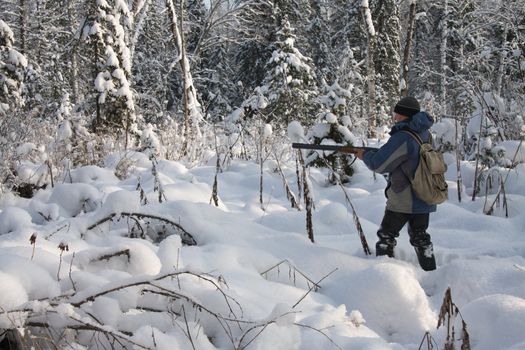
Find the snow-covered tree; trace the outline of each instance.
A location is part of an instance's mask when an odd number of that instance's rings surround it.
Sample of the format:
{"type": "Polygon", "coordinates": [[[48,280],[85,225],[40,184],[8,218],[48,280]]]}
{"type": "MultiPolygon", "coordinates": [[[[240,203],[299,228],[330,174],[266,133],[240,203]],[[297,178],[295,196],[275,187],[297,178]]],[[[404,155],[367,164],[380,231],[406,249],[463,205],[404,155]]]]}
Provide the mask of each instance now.
{"type": "Polygon", "coordinates": [[[118,133],[125,132],[127,146],[129,134],[137,131],[137,119],[131,85],[131,58],[129,46],[129,29],[131,28],[133,19],[126,2],[122,0],[97,0],[90,2],[88,16],[82,30],[82,37],[93,45],[94,60],[96,76],[94,83],[94,88],[96,92],[96,116],[93,122],[94,129],[104,133],[108,129],[118,133]]]}
{"type": "Polygon", "coordinates": [[[27,58],[13,47],[14,41],[14,36],[11,29],[4,21],[0,19],[0,107],[0,115],[3,124],[6,115],[10,108],[23,104],[22,93],[22,88],[28,63],[27,58]]]}
{"type": "Polygon", "coordinates": [[[297,120],[306,124],[311,124],[318,110],[318,104],[316,100],[318,93],[316,86],[315,76],[308,57],[302,55],[294,45],[295,37],[288,22],[284,22],[283,27],[278,33],[279,39],[276,43],[276,48],[267,64],[266,71],[266,76],[259,90],[267,99],[268,105],[261,111],[267,121],[284,128],[293,120],[297,120]]]}
{"type": "MultiPolygon", "coordinates": [[[[350,131],[351,123],[350,118],[346,116],[340,118],[331,112],[328,111],[321,113],[320,122],[312,126],[308,131],[305,138],[312,144],[334,144],[348,146],[356,145],[357,139],[354,134],[350,131]]],[[[328,168],[328,182],[335,184],[339,181],[344,183],[349,181],[354,172],[352,165],[355,158],[353,155],[329,151],[316,151],[308,152],[305,162],[308,165],[323,168],[328,168]]]]}
{"type": "Polygon", "coordinates": [[[323,94],[318,98],[324,109],[335,115],[340,119],[345,120],[344,125],[351,128],[354,133],[361,136],[365,136],[367,132],[367,126],[366,119],[361,117],[360,113],[355,109],[356,105],[358,106],[355,101],[361,97],[362,91],[351,83],[347,88],[343,88],[337,80],[336,82],[329,86],[327,85],[323,86],[323,94]]]}
{"type": "Polygon", "coordinates": [[[470,146],[467,150],[468,159],[473,160],[478,159],[482,167],[489,168],[499,163],[497,159],[501,159],[503,155],[494,150],[498,133],[497,129],[489,119],[479,114],[478,116],[471,119],[467,125],[466,129],[467,145],[470,146]]]}
{"type": "Polygon", "coordinates": [[[239,85],[235,83],[235,81],[230,79],[235,73],[234,69],[227,58],[228,54],[226,44],[222,43],[205,53],[201,66],[202,70],[199,73],[199,85],[202,86],[201,93],[206,119],[212,121],[217,121],[222,119],[232,111],[232,103],[241,93],[239,85]]]}

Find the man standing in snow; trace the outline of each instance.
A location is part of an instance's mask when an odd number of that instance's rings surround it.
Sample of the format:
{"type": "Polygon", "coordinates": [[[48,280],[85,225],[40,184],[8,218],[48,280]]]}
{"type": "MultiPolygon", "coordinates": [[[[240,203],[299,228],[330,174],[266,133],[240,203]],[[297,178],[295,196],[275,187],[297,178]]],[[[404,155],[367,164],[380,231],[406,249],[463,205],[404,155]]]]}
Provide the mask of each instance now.
{"type": "Polygon", "coordinates": [[[428,142],[430,135],[429,129],[433,124],[433,118],[428,114],[420,110],[420,105],[414,97],[404,97],[395,105],[393,117],[395,123],[390,132],[390,137],[386,144],[377,150],[361,150],[355,155],[363,161],[370,170],[380,173],[388,173],[388,183],[385,193],[387,199],[386,210],[377,234],[379,239],[376,245],[376,256],[386,255],[394,258],[394,248],[397,244],[396,239],[404,225],[408,222],[408,230],[411,245],[415,248],[420,266],[426,271],[436,270],[436,266],[431,237],[426,231],[429,225],[429,213],[436,211],[436,205],[429,205],[415,195],[410,187],[410,180],[414,175],[419,162],[419,154],[420,146],[414,137],[404,130],[410,129],[418,134],[424,142],[428,142]]]}

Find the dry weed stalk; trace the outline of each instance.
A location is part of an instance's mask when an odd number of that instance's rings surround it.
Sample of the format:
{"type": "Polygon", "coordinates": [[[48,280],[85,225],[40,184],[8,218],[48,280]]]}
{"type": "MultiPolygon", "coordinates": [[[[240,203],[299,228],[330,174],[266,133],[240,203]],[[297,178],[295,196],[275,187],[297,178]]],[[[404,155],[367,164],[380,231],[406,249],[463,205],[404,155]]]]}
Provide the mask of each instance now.
{"type": "Polygon", "coordinates": [[[352,210],[353,220],[361,242],[363,250],[366,256],[367,255],[371,255],[371,252],[367,242],[366,237],[362,228],[359,218],[346,190],[342,184],[339,178],[338,179],[338,183],[341,188],[342,189],[345,196],[345,198],[347,202],[350,206],[352,210]]]}
{"type": "Polygon", "coordinates": [[[145,205],[148,204],[148,201],[146,193],[143,188],[141,182],[141,177],[139,176],[137,180],[137,183],[136,190],[139,191],[140,195],[140,201],[141,205],[145,205]]]}
{"type": "Polygon", "coordinates": [[[215,148],[216,158],[216,165],[215,169],[214,182],[212,188],[212,193],[209,204],[211,204],[213,200],[213,202],[216,207],[220,206],[219,205],[218,192],[218,174],[222,171],[220,163],[221,155],[219,151],[219,146],[217,140],[217,135],[216,128],[215,126],[213,127],[214,133],[215,148]]]}
{"type": "Polygon", "coordinates": [[[470,344],[469,335],[467,331],[467,326],[463,319],[459,310],[452,300],[451,291],[450,286],[445,293],[444,299],[440,309],[437,328],[446,323],[447,329],[447,333],[446,342],[444,346],[444,350],[455,350],[455,330],[454,326],[456,317],[459,315],[462,320],[462,327],[461,338],[462,342],[461,346],[461,350],[470,350],[470,344]]]}
{"type": "Polygon", "coordinates": [[[274,157],[276,161],[277,166],[277,170],[279,173],[283,182],[283,184],[286,194],[287,198],[290,202],[291,207],[300,210],[300,206],[298,201],[295,195],[291,189],[289,185],[285,175],[282,169],[279,158],[274,149],[273,151],[274,157]]]}
{"type": "Polygon", "coordinates": [[[418,348],[418,350],[422,350],[424,345],[426,345],[426,350],[430,350],[434,349],[434,345],[436,345],[437,348],[437,345],[434,340],[430,333],[430,332],[427,331],[424,336],[418,348]]]}
{"type": "MultiPolygon", "coordinates": [[[[300,179],[300,181],[298,177],[298,183],[301,182],[303,187],[303,192],[306,210],[306,226],[308,237],[312,243],[316,243],[314,241],[313,221],[312,219],[314,206],[314,202],[311,190],[311,186],[309,180],[307,170],[303,156],[301,151],[297,149],[297,158],[298,158],[301,170],[300,179]]],[[[298,175],[299,177],[299,170],[298,175]]]]}
{"type": "MultiPolygon", "coordinates": [[[[234,350],[243,350],[245,349],[260,336],[269,325],[279,322],[279,319],[283,318],[295,313],[297,312],[292,311],[288,311],[268,321],[261,323],[256,324],[251,327],[245,331],[239,339],[234,346],[234,350]],[[251,333],[256,330],[259,330],[251,338],[244,343],[245,338],[251,333]]],[[[291,325],[298,327],[307,329],[312,330],[322,335],[336,348],[342,350],[342,348],[337,344],[322,330],[316,328],[311,326],[295,322],[291,323],[291,325]]]]}
{"type": "Polygon", "coordinates": [[[298,269],[291,263],[286,258],[259,274],[267,279],[268,279],[268,275],[271,271],[276,270],[278,275],[280,275],[280,267],[285,264],[288,270],[289,279],[293,281],[294,286],[296,286],[297,279],[296,278],[296,273],[303,277],[307,282],[307,286],[313,288],[315,292],[320,289],[320,286],[298,269]]]}
{"type": "Polygon", "coordinates": [[[505,188],[505,182],[502,176],[495,168],[492,172],[487,174],[487,178],[485,184],[485,192],[484,213],[487,215],[493,215],[495,207],[497,205],[505,210],[505,217],[509,218],[508,217],[508,205],[505,188]],[[491,205],[487,207],[489,188],[492,188],[493,177],[496,177],[499,183],[498,190],[494,200],[491,205]]]}
{"type": "Polygon", "coordinates": [[[59,264],[57,274],[57,281],[60,281],[60,272],[62,263],[62,259],[64,251],[69,251],[69,249],[68,245],[61,241],[58,247],[60,251],[59,260],[59,264]]]}
{"type": "MultiPolygon", "coordinates": [[[[324,160],[327,167],[332,171],[333,177],[337,184],[342,190],[346,201],[350,206],[352,210],[352,214],[354,223],[362,245],[363,250],[366,255],[372,255],[366,239],[364,232],[360,223],[360,220],[357,214],[354,206],[350,198],[346,189],[342,183],[340,177],[337,173],[326,160],[324,160]]],[[[358,158],[354,158],[354,160],[358,158]]]]}
{"type": "Polygon", "coordinates": [[[276,269],[279,276],[280,272],[280,267],[285,264],[288,268],[288,275],[289,279],[293,281],[294,286],[296,286],[296,273],[305,279],[307,284],[308,290],[292,307],[292,309],[296,307],[301,301],[313,291],[316,292],[321,288],[320,283],[325,279],[336,271],[337,271],[337,268],[333,270],[316,282],[307,276],[287,260],[285,259],[266,270],[260,274],[268,280],[268,273],[276,269]]]}
{"type": "Polygon", "coordinates": [[[31,260],[33,260],[36,246],[37,233],[33,233],[30,238],[30,244],[33,246],[32,251],[31,260]]]}
{"type": "Polygon", "coordinates": [[[313,289],[314,291],[314,286],[319,286],[315,288],[320,288],[320,283],[329,276],[336,271],[337,271],[337,268],[330,272],[318,281],[314,283],[304,295],[291,307],[294,308],[305,298],[306,298],[313,289]]]}
{"type": "Polygon", "coordinates": [[[154,178],[154,189],[153,187],[154,192],[158,192],[158,199],[159,203],[162,203],[163,201],[167,201],[163,188],[162,183],[161,183],[157,169],[158,162],[153,153],[150,157],[150,161],[152,162],[152,174],[154,178]]]}

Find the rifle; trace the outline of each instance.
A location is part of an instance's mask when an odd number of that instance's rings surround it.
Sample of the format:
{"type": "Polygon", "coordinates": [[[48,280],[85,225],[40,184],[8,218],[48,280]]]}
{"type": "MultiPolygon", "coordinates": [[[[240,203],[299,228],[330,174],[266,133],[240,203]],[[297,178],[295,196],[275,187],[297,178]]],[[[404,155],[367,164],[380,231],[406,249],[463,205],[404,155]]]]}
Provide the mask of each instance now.
{"type": "Polygon", "coordinates": [[[369,147],[357,147],[351,146],[329,145],[321,145],[301,143],[292,143],[292,148],[297,149],[309,149],[318,150],[333,151],[343,153],[348,153],[355,154],[359,150],[366,150],[364,151],[373,150],[377,150],[377,148],[369,147]]]}

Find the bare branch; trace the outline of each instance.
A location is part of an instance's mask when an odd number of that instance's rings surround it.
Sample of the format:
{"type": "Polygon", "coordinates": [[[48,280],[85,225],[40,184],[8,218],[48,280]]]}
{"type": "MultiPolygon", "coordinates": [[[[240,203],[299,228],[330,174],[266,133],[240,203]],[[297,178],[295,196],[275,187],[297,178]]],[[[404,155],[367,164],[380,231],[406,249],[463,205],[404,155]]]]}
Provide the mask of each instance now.
{"type": "MultiPolygon", "coordinates": [[[[179,224],[169,219],[152,214],[140,213],[133,213],[123,212],[119,214],[121,216],[136,217],[140,219],[146,218],[151,219],[158,220],[169,224],[177,228],[182,234],[180,234],[183,243],[187,245],[196,245],[197,243],[193,236],[189,233],[179,224]]],[[[112,213],[89,226],[88,226],[86,230],[91,230],[100,225],[104,223],[113,219],[118,213],[112,213]]]]}

